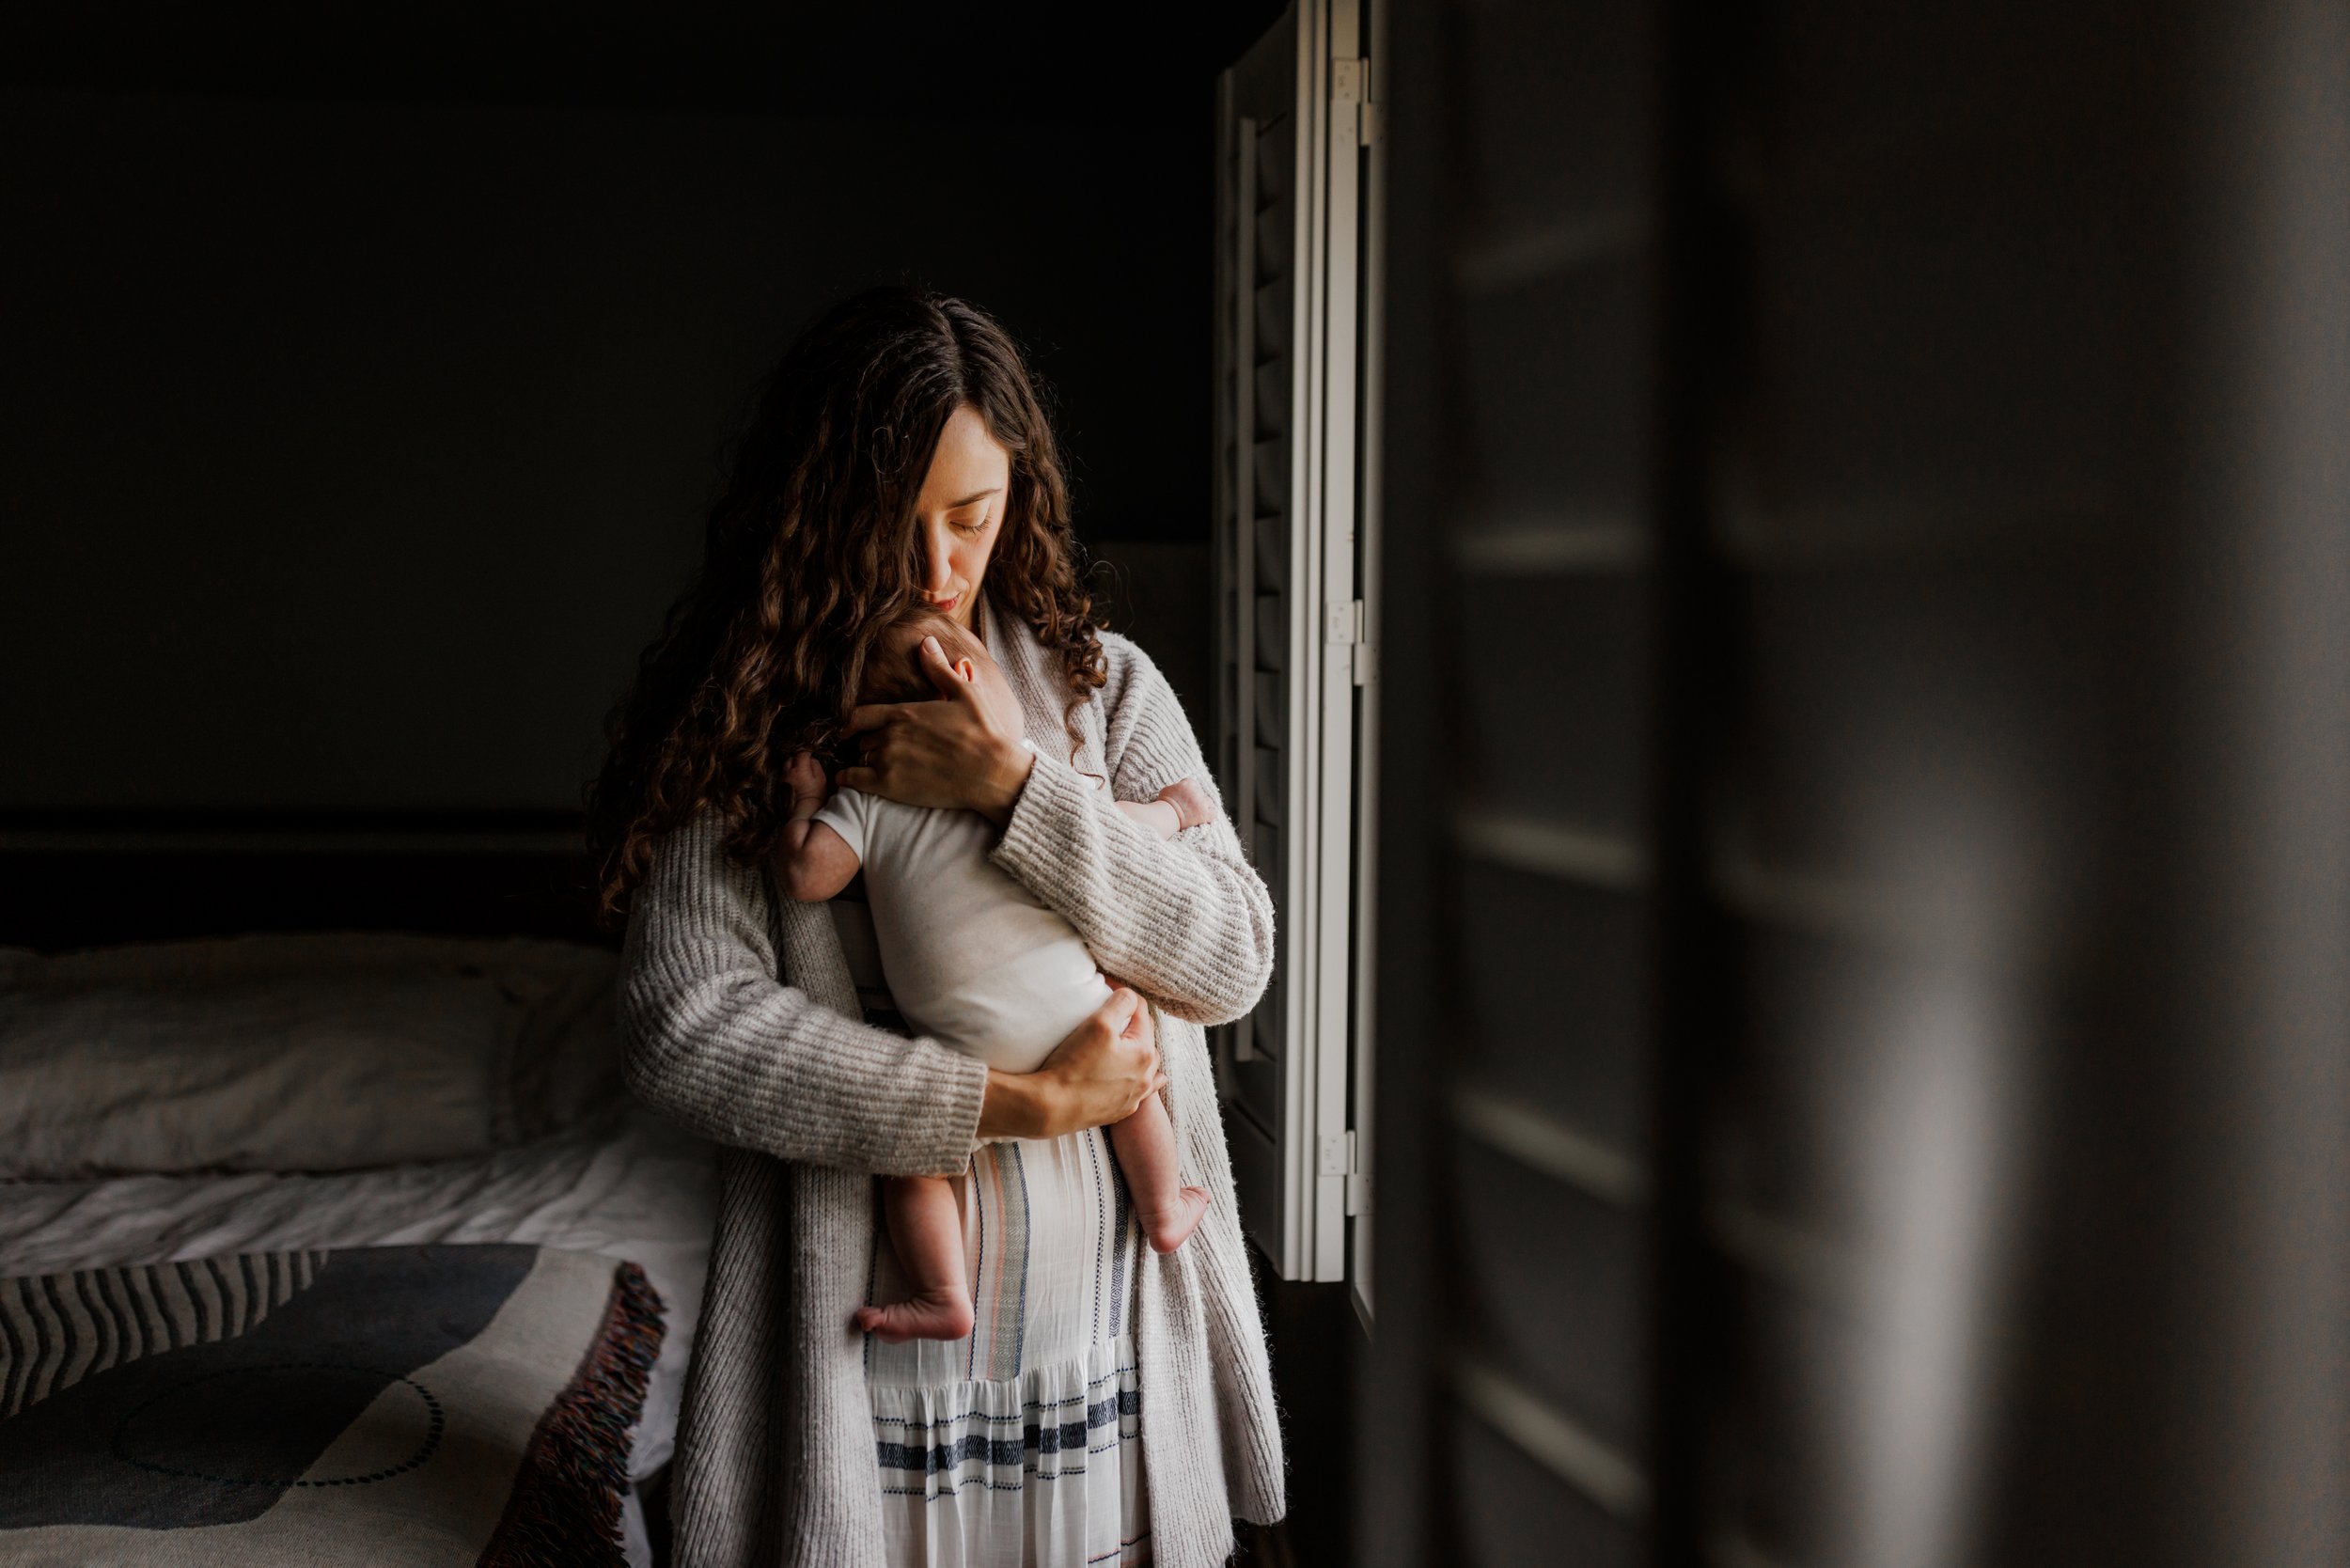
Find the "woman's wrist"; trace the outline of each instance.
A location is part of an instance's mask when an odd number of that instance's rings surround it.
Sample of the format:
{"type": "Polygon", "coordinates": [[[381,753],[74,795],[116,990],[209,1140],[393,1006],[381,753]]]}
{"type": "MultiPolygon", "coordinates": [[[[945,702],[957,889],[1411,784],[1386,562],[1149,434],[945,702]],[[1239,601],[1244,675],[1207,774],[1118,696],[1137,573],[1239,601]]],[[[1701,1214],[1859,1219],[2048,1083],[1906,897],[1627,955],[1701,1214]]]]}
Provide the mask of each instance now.
{"type": "Polygon", "coordinates": [[[979,796],[972,807],[999,828],[1007,825],[1034,767],[1036,754],[1029,743],[1022,739],[1005,741],[995,764],[979,781],[979,796]]]}
{"type": "Polygon", "coordinates": [[[1005,1138],[1040,1138],[1054,1136],[1049,1080],[1042,1074],[1016,1074],[990,1068],[977,1134],[982,1141],[1005,1138]]]}

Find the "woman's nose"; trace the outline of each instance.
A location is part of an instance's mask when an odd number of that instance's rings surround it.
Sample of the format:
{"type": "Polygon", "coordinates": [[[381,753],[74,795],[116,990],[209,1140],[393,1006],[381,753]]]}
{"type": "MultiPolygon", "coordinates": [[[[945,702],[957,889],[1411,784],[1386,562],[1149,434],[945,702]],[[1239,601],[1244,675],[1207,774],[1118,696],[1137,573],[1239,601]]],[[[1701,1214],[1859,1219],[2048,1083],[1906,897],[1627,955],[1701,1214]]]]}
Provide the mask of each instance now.
{"type": "Polygon", "coordinates": [[[944,592],[952,583],[952,569],[949,546],[943,530],[932,530],[925,542],[923,588],[933,594],[944,592]]]}

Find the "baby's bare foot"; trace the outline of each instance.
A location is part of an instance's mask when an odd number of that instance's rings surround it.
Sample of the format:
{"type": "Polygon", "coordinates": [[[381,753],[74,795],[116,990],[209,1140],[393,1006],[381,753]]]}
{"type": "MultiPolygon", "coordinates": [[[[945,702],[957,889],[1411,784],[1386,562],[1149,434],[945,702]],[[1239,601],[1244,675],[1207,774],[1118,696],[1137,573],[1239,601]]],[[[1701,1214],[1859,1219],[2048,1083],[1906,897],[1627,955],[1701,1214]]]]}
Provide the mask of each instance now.
{"type": "Polygon", "coordinates": [[[1186,1186],[1179,1189],[1172,1201],[1158,1211],[1146,1213],[1141,1215],[1146,1235],[1153,1250],[1162,1254],[1170,1253],[1180,1248],[1197,1227],[1209,1203],[1209,1192],[1202,1186],[1186,1186]]]}
{"type": "Polygon", "coordinates": [[[922,1292],[908,1301],[878,1307],[860,1307],[854,1315],[855,1325],[891,1344],[915,1340],[958,1341],[971,1334],[975,1316],[967,1294],[957,1289],[922,1292]]]}

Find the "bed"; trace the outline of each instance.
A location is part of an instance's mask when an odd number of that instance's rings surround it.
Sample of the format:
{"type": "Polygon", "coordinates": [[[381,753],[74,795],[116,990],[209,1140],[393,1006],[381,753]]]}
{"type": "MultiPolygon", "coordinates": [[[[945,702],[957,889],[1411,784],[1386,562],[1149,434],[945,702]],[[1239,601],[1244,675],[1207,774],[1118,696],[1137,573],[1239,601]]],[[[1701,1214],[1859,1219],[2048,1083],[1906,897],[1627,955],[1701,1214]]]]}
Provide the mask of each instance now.
{"type": "Polygon", "coordinates": [[[53,953],[0,949],[0,1561],[655,1561],[658,1529],[644,1507],[667,1465],[699,1308],[714,1205],[713,1151],[638,1109],[620,1090],[610,1016],[611,953],[576,942],[367,934],[217,938],[53,953]]]}

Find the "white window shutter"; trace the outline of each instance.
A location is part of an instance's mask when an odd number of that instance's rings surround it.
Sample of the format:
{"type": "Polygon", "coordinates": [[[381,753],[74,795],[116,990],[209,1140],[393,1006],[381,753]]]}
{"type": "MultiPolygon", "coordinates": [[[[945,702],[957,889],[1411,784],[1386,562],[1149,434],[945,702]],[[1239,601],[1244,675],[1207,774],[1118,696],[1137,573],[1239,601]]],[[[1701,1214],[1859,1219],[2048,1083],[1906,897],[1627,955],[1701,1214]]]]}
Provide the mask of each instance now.
{"type": "Polygon", "coordinates": [[[1368,404],[1363,361],[1366,70],[1356,0],[1301,0],[1219,83],[1218,443],[1221,463],[1216,546],[1215,761],[1235,823],[1274,897],[1279,942],[1274,982],[1253,1014],[1215,1033],[1217,1063],[1246,1225],[1286,1279],[1347,1279],[1351,1251],[1367,1262],[1369,1182],[1368,1052],[1369,978],[1353,960],[1367,928],[1369,870],[1363,737],[1370,715],[1373,604],[1363,570],[1369,521],[1358,476],[1368,404]]]}

